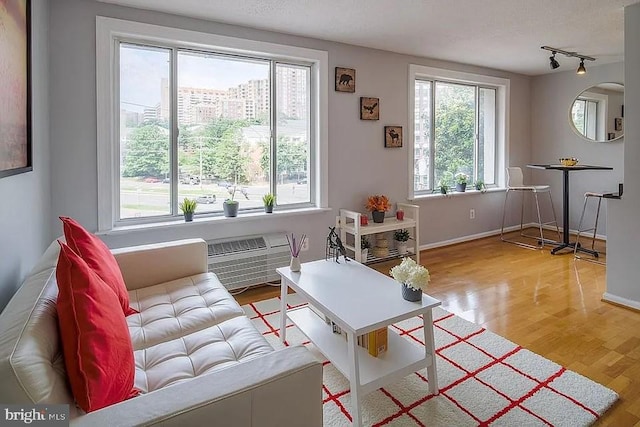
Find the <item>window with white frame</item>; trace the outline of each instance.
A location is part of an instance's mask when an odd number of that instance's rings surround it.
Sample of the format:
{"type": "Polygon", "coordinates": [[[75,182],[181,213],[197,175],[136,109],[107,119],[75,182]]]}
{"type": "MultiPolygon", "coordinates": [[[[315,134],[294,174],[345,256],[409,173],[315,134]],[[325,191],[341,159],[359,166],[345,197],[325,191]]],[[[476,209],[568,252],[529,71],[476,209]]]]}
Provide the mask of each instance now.
{"type": "Polygon", "coordinates": [[[506,103],[508,88],[508,80],[411,65],[410,70],[410,107],[412,111],[410,118],[413,148],[410,152],[411,168],[410,193],[413,197],[429,194],[442,186],[453,187],[456,174],[467,174],[469,185],[481,181],[488,187],[500,186],[503,175],[500,170],[504,169],[506,128],[506,103]]]}
{"type": "Polygon", "coordinates": [[[108,229],[116,225],[167,220],[180,215],[179,202],[185,198],[198,200],[197,213],[214,215],[221,212],[223,200],[233,197],[239,201],[241,210],[257,210],[263,207],[262,197],[269,192],[276,196],[276,209],[293,209],[323,206],[323,187],[319,172],[326,160],[322,147],[326,132],[321,128],[323,103],[321,69],[326,69],[326,52],[248,41],[99,17],[98,39],[103,45],[98,54],[98,67],[107,65],[110,72],[98,71],[98,89],[109,87],[107,111],[118,111],[108,120],[102,119],[103,138],[99,138],[99,155],[108,156],[111,167],[99,172],[99,186],[111,202],[99,205],[100,229],[108,229]],[[102,57],[107,49],[111,52],[109,61],[102,57]]]}

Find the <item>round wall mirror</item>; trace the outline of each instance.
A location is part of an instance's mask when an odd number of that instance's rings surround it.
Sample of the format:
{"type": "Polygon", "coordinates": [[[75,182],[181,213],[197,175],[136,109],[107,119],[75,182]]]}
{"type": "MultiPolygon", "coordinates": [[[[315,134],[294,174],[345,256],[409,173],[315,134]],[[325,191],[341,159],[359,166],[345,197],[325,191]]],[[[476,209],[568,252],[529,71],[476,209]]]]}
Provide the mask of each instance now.
{"type": "Polygon", "coordinates": [[[624,131],[624,85],[617,83],[601,83],[585,90],[579,94],[570,106],[569,115],[571,126],[576,133],[590,141],[601,142],[608,142],[622,139],[624,131]]]}

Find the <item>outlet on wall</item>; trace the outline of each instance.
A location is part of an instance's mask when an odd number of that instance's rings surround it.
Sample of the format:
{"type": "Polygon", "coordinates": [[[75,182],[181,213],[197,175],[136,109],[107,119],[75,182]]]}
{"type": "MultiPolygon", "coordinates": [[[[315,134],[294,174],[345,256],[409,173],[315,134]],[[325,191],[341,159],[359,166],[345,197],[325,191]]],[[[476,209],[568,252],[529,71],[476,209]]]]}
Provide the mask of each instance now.
{"type": "Polygon", "coordinates": [[[308,251],[309,249],[309,238],[307,237],[303,242],[302,246],[301,247],[301,251],[308,251]]]}
{"type": "Polygon", "coordinates": [[[471,220],[475,219],[475,209],[471,208],[473,209],[470,209],[469,213],[469,217],[471,220]]]}

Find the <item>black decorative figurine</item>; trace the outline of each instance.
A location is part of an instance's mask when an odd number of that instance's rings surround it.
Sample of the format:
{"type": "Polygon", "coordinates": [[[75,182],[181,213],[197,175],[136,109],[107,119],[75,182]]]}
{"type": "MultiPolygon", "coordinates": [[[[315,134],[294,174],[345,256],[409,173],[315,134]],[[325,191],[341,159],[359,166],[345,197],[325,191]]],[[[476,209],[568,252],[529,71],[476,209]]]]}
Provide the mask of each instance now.
{"type": "Polygon", "coordinates": [[[340,255],[344,257],[345,262],[349,262],[349,258],[347,257],[346,250],[341,240],[335,230],[335,227],[330,227],[330,232],[327,238],[325,257],[325,260],[335,257],[335,260],[338,264],[340,255]]]}

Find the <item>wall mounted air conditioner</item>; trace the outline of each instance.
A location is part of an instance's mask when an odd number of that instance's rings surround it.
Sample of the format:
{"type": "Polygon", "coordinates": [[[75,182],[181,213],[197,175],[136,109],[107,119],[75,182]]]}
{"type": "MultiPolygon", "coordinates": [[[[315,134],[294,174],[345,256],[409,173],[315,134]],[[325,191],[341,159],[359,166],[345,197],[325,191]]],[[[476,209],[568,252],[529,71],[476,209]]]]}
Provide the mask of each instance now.
{"type": "Polygon", "coordinates": [[[241,288],[280,280],[280,276],[275,272],[276,268],[288,265],[290,261],[290,253],[285,232],[262,235],[244,236],[225,239],[220,239],[208,241],[208,271],[215,273],[224,286],[230,291],[241,288]]]}

